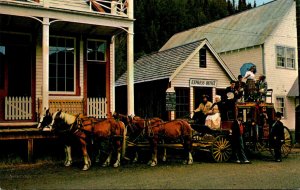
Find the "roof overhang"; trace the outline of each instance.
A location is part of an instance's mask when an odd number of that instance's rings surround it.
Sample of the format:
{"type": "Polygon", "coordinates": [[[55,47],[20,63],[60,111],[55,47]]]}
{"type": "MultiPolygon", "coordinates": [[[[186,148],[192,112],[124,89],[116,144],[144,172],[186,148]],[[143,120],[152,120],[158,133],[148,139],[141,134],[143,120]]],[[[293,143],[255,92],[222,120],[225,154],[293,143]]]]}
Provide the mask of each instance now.
{"type": "Polygon", "coordinates": [[[298,76],[290,90],[289,91],[287,95],[289,97],[299,97],[299,89],[298,76]]]}

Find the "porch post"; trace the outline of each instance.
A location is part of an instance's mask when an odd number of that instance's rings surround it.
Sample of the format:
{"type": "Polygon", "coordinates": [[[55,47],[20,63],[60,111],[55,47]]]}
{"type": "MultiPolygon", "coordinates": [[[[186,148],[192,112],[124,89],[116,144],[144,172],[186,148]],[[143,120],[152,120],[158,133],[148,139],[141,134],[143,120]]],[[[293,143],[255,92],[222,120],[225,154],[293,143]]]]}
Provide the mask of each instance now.
{"type": "MultiPolygon", "coordinates": [[[[127,74],[128,72],[127,79],[127,99],[128,105],[127,109],[128,115],[134,115],[134,31],[133,24],[128,28],[127,43],[127,74]]],[[[133,9],[134,3],[133,5],[133,0],[128,0],[128,17],[131,19],[133,19],[134,15],[133,14],[133,9]]]]}
{"type": "Polygon", "coordinates": [[[48,93],[49,87],[49,27],[50,23],[49,22],[49,18],[45,18],[44,16],[43,21],[42,48],[43,67],[43,76],[42,95],[42,109],[50,107],[49,106],[49,91],[48,93]]]}
{"type": "Polygon", "coordinates": [[[190,89],[190,109],[189,110],[191,119],[193,116],[193,112],[195,108],[194,107],[194,87],[191,86],[190,89]]]}
{"type": "Polygon", "coordinates": [[[109,101],[111,102],[110,111],[112,114],[115,110],[115,37],[114,35],[111,39],[110,50],[110,82],[110,88],[111,97],[109,101]]]}

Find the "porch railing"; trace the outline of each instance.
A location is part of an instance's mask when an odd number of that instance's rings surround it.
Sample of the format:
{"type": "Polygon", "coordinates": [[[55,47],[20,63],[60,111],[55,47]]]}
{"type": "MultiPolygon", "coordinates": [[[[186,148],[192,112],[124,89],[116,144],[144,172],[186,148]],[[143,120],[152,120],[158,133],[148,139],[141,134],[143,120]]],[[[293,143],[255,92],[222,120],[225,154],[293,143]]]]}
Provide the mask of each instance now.
{"type": "Polygon", "coordinates": [[[97,11],[103,13],[107,13],[109,14],[123,16],[127,17],[127,10],[128,4],[127,0],[87,0],[90,6],[90,11],[96,10],[97,11]]]}
{"type": "Polygon", "coordinates": [[[32,119],[32,98],[30,97],[5,97],[5,120],[25,120],[32,119]]]}
{"type": "Polygon", "coordinates": [[[64,100],[58,99],[60,100],[49,100],[49,103],[50,113],[54,113],[55,112],[58,110],[63,110],[61,111],[67,112],[73,114],[83,114],[84,109],[83,108],[84,104],[82,99],[78,100],[64,100]]]}
{"type": "Polygon", "coordinates": [[[97,97],[87,98],[87,116],[90,116],[98,118],[106,118],[107,116],[107,102],[106,98],[97,97]]]}

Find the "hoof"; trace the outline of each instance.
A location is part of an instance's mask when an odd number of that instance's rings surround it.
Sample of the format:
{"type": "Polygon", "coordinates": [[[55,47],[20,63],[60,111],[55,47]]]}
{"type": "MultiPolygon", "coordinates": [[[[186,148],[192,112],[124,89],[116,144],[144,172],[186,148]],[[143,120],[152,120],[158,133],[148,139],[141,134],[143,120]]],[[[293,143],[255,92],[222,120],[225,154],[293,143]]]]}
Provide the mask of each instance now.
{"type": "Polygon", "coordinates": [[[116,163],[112,166],[116,168],[120,166],[120,161],[116,161],[116,163]]]}
{"type": "Polygon", "coordinates": [[[162,159],[163,162],[166,162],[167,158],[164,156],[162,159]]]}
{"type": "Polygon", "coordinates": [[[138,160],[138,158],[133,158],[135,159],[131,162],[136,163],[138,160]]]}
{"type": "Polygon", "coordinates": [[[184,166],[185,165],[189,165],[193,164],[193,160],[191,159],[183,161],[184,166]]]}
{"type": "Polygon", "coordinates": [[[102,164],[102,167],[108,167],[109,165],[110,164],[106,162],[102,164]]]}
{"type": "Polygon", "coordinates": [[[188,160],[187,164],[189,165],[193,164],[193,159],[189,159],[191,160],[188,160]]]}
{"type": "Polygon", "coordinates": [[[100,158],[96,158],[95,161],[95,163],[99,163],[100,162],[100,158]]]}
{"type": "Polygon", "coordinates": [[[65,161],[64,165],[67,167],[71,166],[72,165],[72,161],[68,160],[70,161],[65,161]]]}
{"type": "Polygon", "coordinates": [[[89,164],[85,164],[82,170],[85,171],[87,171],[90,167],[90,165],[89,164]]]}
{"type": "Polygon", "coordinates": [[[157,165],[157,161],[151,161],[153,162],[149,165],[152,167],[153,167],[157,165]]]}

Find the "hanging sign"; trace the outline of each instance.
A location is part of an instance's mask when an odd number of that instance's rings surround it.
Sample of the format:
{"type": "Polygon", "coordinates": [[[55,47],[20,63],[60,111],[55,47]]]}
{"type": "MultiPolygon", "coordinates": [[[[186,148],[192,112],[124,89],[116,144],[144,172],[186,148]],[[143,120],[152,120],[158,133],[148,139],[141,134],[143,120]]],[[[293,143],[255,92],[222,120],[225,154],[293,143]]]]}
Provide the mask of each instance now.
{"type": "Polygon", "coordinates": [[[168,90],[167,88],[166,95],[166,111],[175,111],[176,109],[176,93],[174,89],[175,88],[169,88],[168,90]]]}
{"type": "Polygon", "coordinates": [[[190,87],[215,87],[217,86],[217,82],[216,80],[206,79],[190,79],[190,87]]]}

